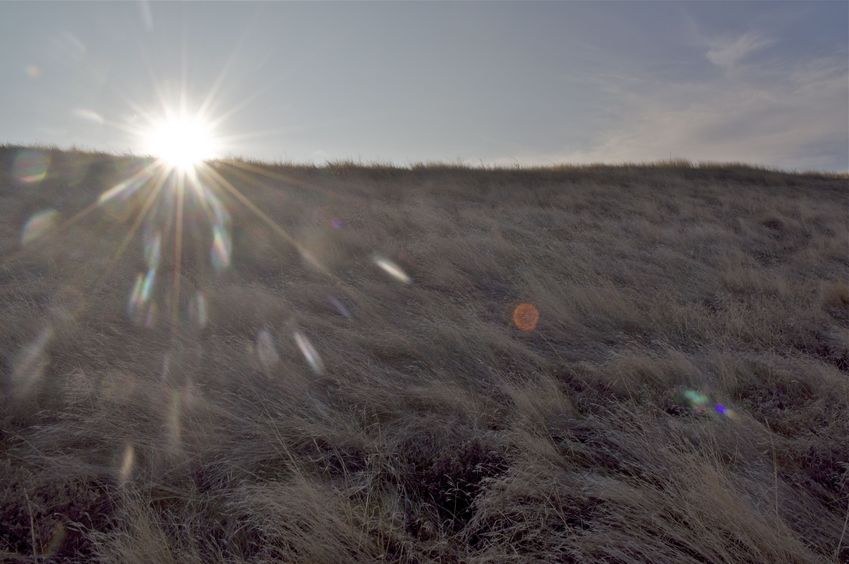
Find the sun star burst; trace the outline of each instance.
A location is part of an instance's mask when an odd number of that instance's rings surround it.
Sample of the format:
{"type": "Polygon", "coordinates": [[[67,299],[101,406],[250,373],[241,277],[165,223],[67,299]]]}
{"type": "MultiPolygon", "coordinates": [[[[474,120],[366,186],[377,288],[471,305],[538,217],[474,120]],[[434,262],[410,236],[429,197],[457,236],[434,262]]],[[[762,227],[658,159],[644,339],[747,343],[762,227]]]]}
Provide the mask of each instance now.
{"type": "Polygon", "coordinates": [[[157,158],[165,166],[184,172],[191,172],[204,161],[215,158],[219,149],[217,140],[211,123],[200,115],[167,113],[163,118],[152,121],[149,128],[142,135],[143,150],[157,158]]]}

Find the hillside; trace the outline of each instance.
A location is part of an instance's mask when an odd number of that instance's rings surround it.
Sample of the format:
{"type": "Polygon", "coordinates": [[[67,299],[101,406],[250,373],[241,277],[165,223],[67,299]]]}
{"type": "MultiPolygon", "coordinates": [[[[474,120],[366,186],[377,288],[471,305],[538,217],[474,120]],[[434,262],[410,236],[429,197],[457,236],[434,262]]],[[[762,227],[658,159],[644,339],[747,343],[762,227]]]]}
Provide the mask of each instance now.
{"type": "Polygon", "coordinates": [[[195,182],[144,176],[144,159],[87,153],[0,147],[0,431],[0,560],[161,562],[356,561],[849,562],[849,178],[842,176],[785,173],[742,166],[669,164],[484,170],[430,164],[408,169],[347,164],[307,167],[233,161],[212,163],[195,182]]]}

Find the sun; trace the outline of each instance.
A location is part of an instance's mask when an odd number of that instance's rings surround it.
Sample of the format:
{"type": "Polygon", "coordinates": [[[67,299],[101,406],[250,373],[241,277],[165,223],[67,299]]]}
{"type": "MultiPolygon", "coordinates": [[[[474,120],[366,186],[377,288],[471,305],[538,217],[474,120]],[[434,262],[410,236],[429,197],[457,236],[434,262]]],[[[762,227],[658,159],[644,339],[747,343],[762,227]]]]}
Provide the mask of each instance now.
{"type": "Polygon", "coordinates": [[[143,150],[157,158],[160,162],[169,167],[184,172],[191,172],[204,161],[217,157],[218,144],[212,125],[206,120],[198,115],[176,114],[168,114],[163,118],[153,121],[148,129],[143,134],[143,150]]]}

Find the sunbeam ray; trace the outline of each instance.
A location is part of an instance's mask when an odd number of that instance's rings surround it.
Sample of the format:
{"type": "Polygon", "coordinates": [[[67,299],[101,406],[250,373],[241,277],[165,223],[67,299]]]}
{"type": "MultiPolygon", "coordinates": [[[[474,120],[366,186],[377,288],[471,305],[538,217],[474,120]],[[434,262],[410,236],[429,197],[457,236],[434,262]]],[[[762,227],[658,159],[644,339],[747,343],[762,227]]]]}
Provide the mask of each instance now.
{"type": "Polygon", "coordinates": [[[183,219],[184,189],[185,175],[179,174],[176,183],[176,196],[177,200],[174,212],[175,229],[174,246],[174,258],[171,307],[171,328],[174,332],[178,325],[180,289],[182,271],[183,233],[183,219]]]}
{"type": "Polygon", "coordinates": [[[225,178],[211,167],[208,167],[203,170],[216,180],[218,184],[235,198],[271,229],[275,233],[297,249],[303,258],[318,270],[325,274],[330,275],[330,272],[302,245],[296,240],[281,226],[260,209],[225,178]]]}

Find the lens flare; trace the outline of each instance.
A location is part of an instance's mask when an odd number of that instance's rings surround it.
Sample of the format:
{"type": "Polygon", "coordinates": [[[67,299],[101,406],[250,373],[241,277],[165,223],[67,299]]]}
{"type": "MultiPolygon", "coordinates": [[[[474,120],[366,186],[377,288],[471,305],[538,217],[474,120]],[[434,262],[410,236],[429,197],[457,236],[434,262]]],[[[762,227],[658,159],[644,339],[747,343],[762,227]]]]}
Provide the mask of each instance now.
{"type": "MultiPolygon", "coordinates": [[[[200,237],[195,225],[195,218],[206,218],[209,222],[211,238],[209,261],[217,273],[231,266],[233,250],[230,214],[202,173],[211,170],[206,166],[178,173],[172,165],[158,161],[141,166],[131,166],[127,172],[130,176],[101,194],[96,204],[116,219],[132,222],[128,232],[116,251],[115,259],[121,256],[138,229],[143,226],[142,249],[147,271],[137,278],[131,292],[128,307],[129,316],[136,324],[154,327],[158,314],[157,305],[151,302],[154,284],[165,253],[173,250],[170,292],[165,297],[168,302],[172,329],[177,329],[180,309],[186,306],[179,293],[184,252],[195,247],[187,245],[186,237],[200,237]]],[[[206,321],[206,303],[190,297],[189,304],[190,318],[202,328],[206,321]]]]}
{"type": "Polygon", "coordinates": [[[721,403],[717,403],[714,408],[715,412],[726,417],[730,419],[736,419],[736,413],[731,409],[721,403]]]}
{"type": "Polygon", "coordinates": [[[133,470],[135,459],[135,454],[133,445],[127,443],[124,448],[118,473],[118,480],[121,485],[127,482],[133,470]]]}
{"type": "Polygon", "coordinates": [[[340,300],[334,296],[329,296],[328,301],[340,315],[348,319],[352,317],[350,311],[341,300],[340,300]]]}
{"type": "Polygon", "coordinates": [[[404,284],[407,284],[411,282],[410,277],[394,262],[382,256],[375,256],[373,260],[378,267],[395,279],[404,284]]]}
{"type": "Polygon", "coordinates": [[[49,362],[47,351],[48,346],[54,335],[53,327],[46,327],[38,334],[36,338],[27,344],[14,361],[12,375],[12,394],[17,395],[25,395],[42,377],[49,362]]]}
{"type": "Polygon", "coordinates": [[[324,365],[322,360],[314,347],[307,337],[300,332],[296,331],[293,336],[297,346],[314,373],[321,375],[324,370],[324,365]]]}
{"type": "Polygon", "coordinates": [[[155,281],[156,273],[156,269],[149,269],[143,280],[143,282],[140,293],[140,300],[142,303],[146,302],[150,299],[155,281]]]}
{"type": "Polygon", "coordinates": [[[512,317],[515,326],[522,331],[527,332],[533,331],[537,326],[539,319],[539,311],[533,304],[527,303],[521,303],[514,309],[512,317]]]}
{"type": "Polygon", "coordinates": [[[189,316],[192,321],[198,328],[203,329],[208,322],[207,300],[203,292],[199,291],[191,298],[189,305],[189,316]]]}
{"type": "Polygon", "coordinates": [[[262,329],[259,333],[257,337],[255,348],[258,359],[265,370],[269,371],[277,365],[280,359],[272,335],[268,329],[262,329]]]}
{"type": "Polygon", "coordinates": [[[232,253],[231,218],[229,212],[215,193],[204,184],[196,176],[191,180],[200,198],[201,202],[207,211],[212,228],[212,234],[213,238],[210,250],[210,261],[216,271],[220,272],[227,269],[231,265],[232,253]]]}
{"type": "Polygon", "coordinates": [[[702,392],[693,389],[689,389],[684,391],[682,395],[695,413],[700,414],[704,414],[709,413],[711,404],[713,404],[712,411],[717,414],[732,419],[736,419],[737,415],[734,411],[722,403],[716,402],[712,402],[709,396],[702,392]]]}
{"type": "Polygon", "coordinates": [[[50,155],[43,152],[32,150],[20,150],[15,157],[12,166],[12,174],[20,183],[27,184],[34,184],[40,182],[46,177],[50,163],[50,155]]]}
{"type": "Polygon", "coordinates": [[[210,260],[216,271],[222,271],[228,268],[231,264],[232,246],[232,242],[229,230],[223,225],[217,224],[213,226],[213,240],[210,252],[210,260]]]}
{"type": "Polygon", "coordinates": [[[683,394],[685,398],[694,408],[703,410],[705,405],[708,404],[709,400],[708,396],[702,393],[695,390],[686,390],[683,394]]]}
{"type": "Polygon", "coordinates": [[[144,316],[143,326],[148,329],[153,329],[156,325],[158,314],[158,307],[156,303],[150,303],[148,307],[144,316]]]}
{"type": "Polygon", "coordinates": [[[43,236],[50,231],[57,225],[59,217],[59,212],[53,209],[39,211],[29,218],[22,229],[21,238],[21,244],[26,245],[43,236]]]}
{"type": "Polygon", "coordinates": [[[162,237],[160,231],[156,230],[157,231],[149,231],[145,232],[144,241],[144,249],[145,261],[149,270],[156,270],[160,264],[161,256],[162,237]]]}
{"type": "Polygon", "coordinates": [[[139,189],[148,184],[153,174],[148,173],[138,175],[120,182],[100,195],[98,199],[98,204],[103,205],[113,200],[117,199],[119,203],[126,203],[139,189]]]}
{"type": "MultiPolygon", "coordinates": [[[[194,253],[207,254],[213,273],[220,273],[233,265],[234,243],[230,212],[224,204],[239,204],[288,244],[292,245],[308,264],[340,283],[338,278],[282,226],[257,205],[221,171],[227,167],[245,180],[252,167],[243,163],[204,163],[218,156],[227,138],[219,138],[214,130],[227,116],[208,116],[205,111],[214,106],[211,94],[195,113],[186,110],[187,92],[181,92],[179,106],[170,106],[161,99],[163,111],[156,117],[137,107],[135,116],[125,128],[138,136],[136,146],[156,159],[123,159],[115,172],[123,175],[121,181],[102,193],[92,208],[112,213],[117,222],[131,226],[113,253],[107,272],[137,238],[139,229],[143,228],[141,239],[145,268],[135,277],[127,304],[128,317],[136,324],[151,328],[156,325],[160,304],[169,311],[162,313],[175,340],[183,337],[182,324],[187,323],[203,330],[209,322],[209,305],[200,280],[210,271],[194,253]],[[199,221],[208,221],[208,231],[200,229],[199,221]],[[185,292],[186,285],[194,287],[194,292],[185,292]]],[[[15,163],[15,177],[25,183],[39,182],[48,175],[50,154],[32,151],[18,154],[15,163]]],[[[281,362],[274,338],[268,328],[258,332],[254,345],[247,345],[265,370],[269,371],[281,362]]],[[[314,346],[302,332],[294,331],[295,344],[314,373],[321,374],[326,367],[314,346]]],[[[371,259],[383,271],[398,282],[409,285],[411,278],[399,265],[385,257],[375,256],[371,259]]],[[[47,212],[44,217],[34,217],[22,238],[27,241],[37,238],[56,217],[47,212]]],[[[342,317],[351,318],[351,312],[340,299],[329,297],[330,303],[342,317]]],[[[78,110],[77,117],[109,125],[100,115],[90,110],[78,110]]],[[[344,229],[347,222],[333,213],[324,218],[334,230],[344,229]]],[[[172,371],[170,356],[165,358],[162,377],[168,379],[172,371]]],[[[167,426],[177,429],[177,439],[171,443],[179,443],[179,415],[167,426]]],[[[183,404],[175,402],[172,409],[178,412],[183,404]]]]}
{"type": "Polygon", "coordinates": [[[167,112],[165,116],[154,121],[143,135],[143,150],[153,155],[162,163],[172,168],[185,172],[191,172],[204,161],[212,159],[216,156],[218,149],[212,125],[200,115],[190,115],[186,113],[167,112]]]}
{"type": "Polygon", "coordinates": [[[136,279],[128,304],[128,315],[132,321],[139,325],[151,328],[155,325],[157,312],[155,304],[151,302],[156,279],[156,269],[151,268],[144,274],[139,274],[136,279]]]}

